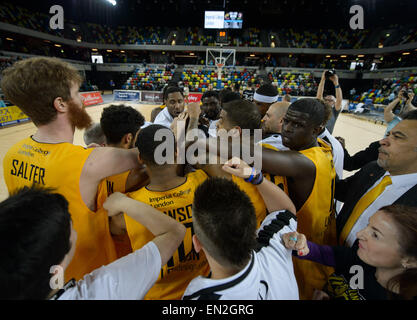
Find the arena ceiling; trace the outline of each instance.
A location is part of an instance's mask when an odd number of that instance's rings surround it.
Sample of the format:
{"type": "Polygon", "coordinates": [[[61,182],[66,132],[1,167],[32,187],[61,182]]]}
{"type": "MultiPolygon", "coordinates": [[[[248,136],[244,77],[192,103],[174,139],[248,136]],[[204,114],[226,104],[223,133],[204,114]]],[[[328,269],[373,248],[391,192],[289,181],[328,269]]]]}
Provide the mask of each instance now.
{"type": "Polygon", "coordinates": [[[242,11],[244,16],[244,27],[272,28],[281,27],[307,28],[348,27],[350,17],[349,8],[357,3],[363,7],[365,14],[365,28],[395,24],[417,24],[415,17],[417,12],[417,0],[411,0],[117,0],[117,5],[113,6],[104,0],[48,0],[29,2],[21,0],[12,0],[16,4],[34,10],[49,13],[49,7],[58,3],[64,7],[65,16],[71,20],[86,21],[110,25],[165,26],[172,27],[177,26],[181,27],[192,26],[203,27],[204,10],[219,10],[242,11]]]}

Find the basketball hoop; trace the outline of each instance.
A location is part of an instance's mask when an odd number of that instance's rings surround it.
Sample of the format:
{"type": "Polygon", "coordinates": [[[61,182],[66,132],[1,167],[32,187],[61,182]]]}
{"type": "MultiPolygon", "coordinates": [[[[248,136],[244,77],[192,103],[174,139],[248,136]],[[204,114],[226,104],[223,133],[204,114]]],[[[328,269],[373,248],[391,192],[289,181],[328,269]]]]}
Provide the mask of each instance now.
{"type": "Polygon", "coordinates": [[[219,69],[223,68],[224,64],[223,63],[219,63],[217,64],[216,65],[218,69],[219,69]]]}

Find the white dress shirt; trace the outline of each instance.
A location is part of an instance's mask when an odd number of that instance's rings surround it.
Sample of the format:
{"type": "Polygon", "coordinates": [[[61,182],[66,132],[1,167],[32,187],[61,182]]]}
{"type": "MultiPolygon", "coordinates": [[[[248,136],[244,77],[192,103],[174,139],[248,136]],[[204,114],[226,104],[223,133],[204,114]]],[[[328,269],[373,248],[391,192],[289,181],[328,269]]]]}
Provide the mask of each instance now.
{"type": "MultiPolygon", "coordinates": [[[[417,172],[412,174],[408,174],[395,176],[391,176],[392,184],[387,186],[383,192],[379,196],[360,216],[352,228],[346,240],[346,245],[352,246],[357,239],[356,234],[367,226],[369,222],[369,218],[377,211],[382,207],[393,204],[399,198],[410,189],[417,184],[417,172]]],[[[389,172],[386,172],[383,177],[376,181],[374,185],[369,188],[367,192],[373,188],[380,183],[384,176],[389,175],[389,172]]]]}

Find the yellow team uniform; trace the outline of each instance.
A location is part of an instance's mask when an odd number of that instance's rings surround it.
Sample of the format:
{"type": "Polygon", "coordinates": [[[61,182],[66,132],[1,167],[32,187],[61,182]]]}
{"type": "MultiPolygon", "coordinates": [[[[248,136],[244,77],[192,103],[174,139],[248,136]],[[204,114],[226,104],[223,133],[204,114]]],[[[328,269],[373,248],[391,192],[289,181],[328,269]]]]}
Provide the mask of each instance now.
{"type": "MultiPolygon", "coordinates": [[[[149,190],[144,187],[134,192],[128,194],[131,198],[148,204],[170,216],[183,224],[187,229],[185,237],[183,241],[168,263],[161,268],[160,276],[154,286],[150,290],[144,298],[150,300],[166,300],[181,299],[186,288],[191,280],[200,275],[204,276],[208,275],[209,267],[204,252],[196,253],[193,248],[192,239],[194,232],[192,224],[192,205],[194,198],[195,189],[208,178],[204,171],[198,170],[187,174],[185,183],[177,187],[166,191],[158,192],[149,190]]],[[[126,226],[133,250],[138,250],[154,238],[153,234],[143,226],[125,214],[125,218],[126,226]]]]}
{"type": "Polygon", "coordinates": [[[15,144],[7,153],[3,161],[4,177],[9,193],[19,188],[36,184],[42,187],[53,188],[65,197],[69,203],[69,211],[71,215],[73,226],[77,233],[77,242],[74,257],[65,272],[65,280],[67,281],[72,278],[78,280],[95,269],[111,262],[116,258],[116,252],[110,235],[107,212],[103,209],[93,212],[87,207],[82,199],[79,186],[81,173],[85,162],[93,150],[67,143],[52,144],[48,143],[38,143],[30,137],[15,144]]]}
{"type": "MultiPolygon", "coordinates": [[[[97,200],[97,208],[102,208],[104,203],[108,196],[115,192],[126,193],[126,182],[128,178],[130,171],[127,171],[122,173],[108,177],[102,180],[98,187],[97,200]]],[[[112,235],[118,259],[132,252],[132,248],[130,242],[130,240],[127,234],[112,235]]]]}
{"type": "MultiPolygon", "coordinates": [[[[334,167],[331,147],[327,145],[324,141],[318,139],[319,146],[300,151],[304,155],[314,163],[316,168],[316,175],[314,185],[310,195],[302,207],[297,213],[297,231],[304,234],[308,240],[321,245],[336,245],[336,235],[335,214],[334,193],[336,173],[334,167]]],[[[300,299],[312,299],[313,289],[322,289],[326,282],[327,276],[334,272],[333,268],[324,266],[315,262],[293,258],[294,268],[300,292],[300,299]]]]}
{"type": "Polygon", "coordinates": [[[249,197],[253,205],[254,205],[257,223],[257,227],[258,229],[261,225],[266,216],[267,212],[267,210],[263,199],[261,195],[257,189],[256,186],[250,183],[245,181],[242,178],[232,175],[232,181],[236,183],[242,191],[246,193],[249,197]]]}
{"type": "MultiPolygon", "coordinates": [[[[265,178],[273,183],[277,186],[281,188],[288,196],[289,194],[287,182],[287,181],[286,177],[273,175],[269,173],[264,172],[263,174],[264,178],[265,178]]],[[[280,151],[279,149],[271,145],[266,143],[262,143],[261,145],[262,147],[276,151],[280,151]]]]}

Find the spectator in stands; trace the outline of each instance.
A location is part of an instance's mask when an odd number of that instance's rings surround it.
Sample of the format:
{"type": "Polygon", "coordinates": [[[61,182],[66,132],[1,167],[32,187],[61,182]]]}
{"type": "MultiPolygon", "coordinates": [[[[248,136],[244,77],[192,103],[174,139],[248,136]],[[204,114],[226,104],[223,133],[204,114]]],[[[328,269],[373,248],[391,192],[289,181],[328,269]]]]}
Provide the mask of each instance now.
{"type": "Polygon", "coordinates": [[[278,92],[275,86],[271,85],[273,84],[266,83],[266,84],[261,85],[256,91],[253,98],[254,103],[256,104],[262,117],[264,117],[270,105],[277,101],[278,97],[278,92]]]}
{"type": "Polygon", "coordinates": [[[341,111],[343,97],[338,78],[337,74],[333,74],[327,78],[334,84],[336,93],[336,97],[329,95],[323,96],[325,82],[326,80],[326,74],[327,70],[323,71],[320,83],[319,84],[316,97],[319,99],[324,99],[324,102],[332,108],[332,112],[331,117],[326,126],[326,127],[331,135],[338,117],[341,111]]]}
{"type": "Polygon", "coordinates": [[[159,124],[170,128],[172,122],[174,118],[184,111],[184,107],[185,105],[183,93],[180,88],[173,86],[167,88],[164,95],[163,99],[166,106],[156,117],[153,124],[159,124]]]}
{"type": "Polygon", "coordinates": [[[406,112],[417,109],[412,103],[414,97],[414,93],[410,92],[407,93],[405,89],[399,91],[398,95],[388,106],[384,108],[384,119],[387,124],[387,127],[385,135],[401,121],[402,117],[406,112]],[[399,110],[395,114],[395,108],[400,104],[399,110]]]}

